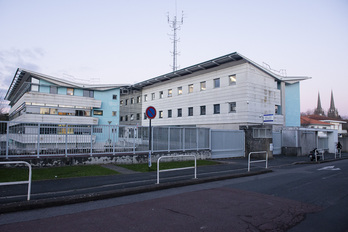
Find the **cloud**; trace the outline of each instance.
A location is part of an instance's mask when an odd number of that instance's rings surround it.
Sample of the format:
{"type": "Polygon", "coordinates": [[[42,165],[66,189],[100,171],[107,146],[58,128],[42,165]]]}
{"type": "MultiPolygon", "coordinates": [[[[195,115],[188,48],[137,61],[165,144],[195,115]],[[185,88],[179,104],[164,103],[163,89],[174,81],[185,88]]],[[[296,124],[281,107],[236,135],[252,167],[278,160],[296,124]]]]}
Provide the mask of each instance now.
{"type": "Polygon", "coordinates": [[[0,90],[7,90],[12,80],[17,68],[22,68],[34,71],[39,71],[40,67],[37,63],[39,63],[41,59],[45,56],[45,52],[42,48],[24,49],[18,49],[12,48],[10,49],[0,50],[0,90]]]}

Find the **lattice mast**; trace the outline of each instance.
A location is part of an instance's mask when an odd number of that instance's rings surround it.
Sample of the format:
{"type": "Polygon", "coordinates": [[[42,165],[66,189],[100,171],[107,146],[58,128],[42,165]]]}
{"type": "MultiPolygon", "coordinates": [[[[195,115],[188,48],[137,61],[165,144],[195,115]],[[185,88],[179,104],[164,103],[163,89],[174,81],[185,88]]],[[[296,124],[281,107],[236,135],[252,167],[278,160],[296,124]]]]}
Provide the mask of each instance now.
{"type": "MultiPolygon", "coordinates": [[[[182,24],[183,26],[183,12],[182,10],[182,15],[180,20],[178,20],[177,15],[177,9],[176,9],[175,10],[175,14],[173,18],[171,20],[168,12],[168,23],[173,32],[173,34],[170,34],[171,39],[173,44],[173,51],[171,52],[173,59],[173,63],[172,68],[174,73],[178,68],[177,61],[177,57],[179,54],[178,50],[177,49],[177,44],[180,40],[177,36],[177,31],[180,30],[181,26],[182,24]]],[[[176,8],[176,5],[175,7],[176,8]]]]}

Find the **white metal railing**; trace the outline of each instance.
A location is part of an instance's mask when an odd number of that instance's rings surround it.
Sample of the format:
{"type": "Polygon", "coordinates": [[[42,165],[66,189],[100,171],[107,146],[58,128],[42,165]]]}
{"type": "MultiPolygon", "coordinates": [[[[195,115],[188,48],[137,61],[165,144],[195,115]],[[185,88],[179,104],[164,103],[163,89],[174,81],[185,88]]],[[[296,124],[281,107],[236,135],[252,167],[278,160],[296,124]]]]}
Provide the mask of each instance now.
{"type": "Polygon", "coordinates": [[[318,161],[318,157],[322,157],[322,160],[324,160],[324,156],[325,150],[323,149],[319,149],[315,150],[315,155],[316,163],[318,161]]]}
{"type": "Polygon", "coordinates": [[[194,179],[197,179],[197,159],[195,155],[178,155],[174,156],[163,156],[158,158],[157,161],[157,183],[155,184],[159,184],[159,173],[162,172],[174,171],[190,169],[194,168],[194,179]],[[159,166],[160,162],[161,159],[168,158],[176,158],[179,157],[194,157],[194,166],[192,167],[176,168],[172,169],[168,169],[160,170],[159,166]]]}
{"type": "Polygon", "coordinates": [[[31,186],[32,173],[32,169],[31,165],[27,162],[23,161],[9,161],[5,162],[0,162],[0,164],[5,164],[3,165],[10,164],[25,164],[29,169],[29,176],[28,181],[22,181],[8,182],[4,182],[0,183],[0,186],[11,185],[24,184],[28,184],[28,193],[27,198],[28,202],[30,200],[31,186]]]}
{"type": "Polygon", "coordinates": [[[338,158],[342,158],[341,149],[335,149],[335,160],[337,155],[338,156],[340,157],[338,158]]]}
{"type": "Polygon", "coordinates": [[[250,152],[248,156],[248,172],[250,172],[250,164],[253,163],[262,162],[266,162],[266,167],[265,167],[267,170],[268,166],[268,155],[267,151],[259,151],[257,152],[250,152]],[[257,160],[251,161],[251,155],[254,154],[261,154],[264,153],[266,154],[266,159],[264,160],[257,160]]]}

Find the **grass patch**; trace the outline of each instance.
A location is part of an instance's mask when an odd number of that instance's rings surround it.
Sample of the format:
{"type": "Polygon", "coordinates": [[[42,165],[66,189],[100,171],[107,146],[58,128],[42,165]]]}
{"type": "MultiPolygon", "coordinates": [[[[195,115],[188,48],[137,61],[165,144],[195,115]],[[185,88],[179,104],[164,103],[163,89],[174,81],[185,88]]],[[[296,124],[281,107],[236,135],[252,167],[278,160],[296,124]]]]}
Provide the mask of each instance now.
{"type": "MultiPolygon", "coordinates": [[[[84,166],[72,166],[60,167],[38,168],[32,168],[32,180],[43,180],[63,178],[78,177],[90,176],[94,176],[113,175],[118,174],[118,172],[102,167],[98,165],[88,165],[84,166]]],[[[21,181],[28,180],[28,172],[29,174],[28,168],[0,168],[0,182],[21,181]]]]}
{"type": "MultiPolygon", "coordinates": [[[[147,163],[141,164],[128,164],[116,165],[118,166],[135,171],[140,172],[146,172],[157,171],[157,163],[153,161],[151,169],[149,168],[147,163]]],[[[181,161],[165,162],[161,162],[160,165],[160,169],[169,169],[187,167],[193,167],[194,165],[194,160],[190,161],[181,161]]],[[[214,165],[219,164],[219,162],[212,161],[208,160],[197,160],[197,166],[214,165]]]]}

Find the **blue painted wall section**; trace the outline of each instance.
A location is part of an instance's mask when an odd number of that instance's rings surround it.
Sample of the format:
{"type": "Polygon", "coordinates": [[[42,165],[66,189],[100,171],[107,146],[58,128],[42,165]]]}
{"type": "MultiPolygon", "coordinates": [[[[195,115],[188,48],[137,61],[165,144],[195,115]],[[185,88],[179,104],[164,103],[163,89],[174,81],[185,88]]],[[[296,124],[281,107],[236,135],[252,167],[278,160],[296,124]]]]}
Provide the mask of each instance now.
{"type": "Polygon", "coordinates": [[[285,125],[289,127],[300,127],[300,84],[298,81],[297,83],[291,84],[286,84],[285,87],[285,106],[286,110],[285,115],[285,125]]]}
{"type": "Polygon", "coordinates": [[[102,101],[101,108],[99,109],[94,109],[93,112],[93,117],[99,118],[98,124],[101,125],[108,125],[108,121],[111,121],[111,125],[119,125],[119,113],[120,107],[119,103],[120,95],[120,91],[117,87],[117,89],[114,89],[106,91],[94,91],[94,98],[102,101]],[[101,110],[103,111],[103,115],[96,115],[94,114],[94,110],[101,110]],[[117,112],[116,116],[113,116],[112,114],[113,110],[117,112]],[[117,99],[113,100],[113,95],[117,95],[117,99]]]}

